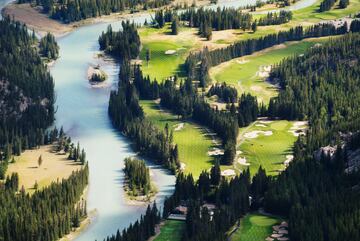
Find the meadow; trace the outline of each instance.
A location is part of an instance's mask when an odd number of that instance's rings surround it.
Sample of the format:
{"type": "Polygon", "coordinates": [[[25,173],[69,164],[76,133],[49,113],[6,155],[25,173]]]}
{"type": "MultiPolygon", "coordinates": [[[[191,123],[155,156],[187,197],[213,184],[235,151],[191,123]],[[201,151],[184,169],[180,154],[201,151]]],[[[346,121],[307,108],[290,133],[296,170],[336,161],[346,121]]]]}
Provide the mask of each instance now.
{"type": "Polygon", "coordinates": [[[174,137],[174,142],[178,145],[179,157],[181,162],[185,164],[185,173],[192,173],[194,178],[198,177],[202,170],[209,170],[214,163],[213,157],[209,156],[208,152],[213,145],[211,137],[209,136],[204,128],[194,123],[180,120],[174,115],[169,112],[161,110],[158,104],[153,101],[140,101],[141,105],[148,119],[162,130],[167,123],[173,131],[174,137]]]}
{"type": "Polygon", "coordinates": [[[163,226],[161,226],[160,230],[160,234],[153,240],[156,241],[180,241],[181,239],[182,233],[185,227],[185,222],[181,221],[171,220],[166,220],[163,226]]]}
{"type": "Polygon", "coordinates": [[[36,149],[27,150],[20,155],[14,158],[15,163],[10,163],[6,174],[11,176],[11,173],[18,173],[19,177],[19,188],[24,187],[25,191],[31,193],[35,192],[34,186],[37,182],[39,190],[40,189],[49,185],[53,182],[60,181],[64,178],[68,178],[74,170],[78,170],[83,166],[78,164],[71,160],[68,160],[68,155],[63,155],[56,153],[52,151],[54,145],[46,145],[36,149]],[[38,160],[41,155],[43,161],[39,167],[38,160]]]}
{"type": "Polygon", "coordinates": [[[231,241],[258,241],[263,240],[267,237],[272,233],[272,226],[280,223],[280,219],[276,217],[271,216],[267,216],[259,214],[248,214],[241,220],[239,229],[231,236],[231,241]]]}
{"type": "MultiPolygon", "coordinates": [[[[275,121],[259,120],[247,127],[241,128],[238,140],[238,145],[237,150],[240,151],[239,157],[244,158],[249,165],[251,174],[254,175],[260,166],[264,167],[268,175],[276,175],[285,168],[284,161],[292,157],[292,147],[297,138],[292,131],[299,130],[306,126],[303,125],[296,127],[297,122],[293,122],[284,120],[275,121]]],[[[234,164],[238,169],[244,169],[248,166],[240,164],[237,160],[234,164]]]]}

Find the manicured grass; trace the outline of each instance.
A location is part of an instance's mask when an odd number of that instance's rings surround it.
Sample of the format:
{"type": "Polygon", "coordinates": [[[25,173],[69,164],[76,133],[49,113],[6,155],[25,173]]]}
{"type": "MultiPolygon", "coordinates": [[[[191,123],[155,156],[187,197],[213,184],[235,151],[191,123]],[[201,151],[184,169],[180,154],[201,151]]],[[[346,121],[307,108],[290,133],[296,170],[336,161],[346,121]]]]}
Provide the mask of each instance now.
{"type": "Polygon", "coordinates": [[[171,220],[166,220],[164,225],[162,226],[160,230],[160,234],[153,240],[156,241],[180,241],[181,239],[182,233],[185,227],[185,222],[181,221],[171,220]]]}
{"type": "MultiPolygon", "coordinates": [[[[155,78],[160,82],[169,77],[176,75],[180,76],[184,76],[184,71],[182,66],[193,44],[189,41],[184,40],[175,36],[169,35],[168,24],[164,28],[160,29],[152,28],[148,27],[140,29],[139,31],[142,44],[142,49],[140,55],[140,59],[143,61],[142,66],[142,70],[145,75],[149,75],[151,79],[155,78]],[[150,51],[150,60],[148,64],[146,61],[146,51],[148,48],[150,51]],[[164,54],[168,50],[174,50],[177,52],[173,54],[164,54]]],[[[186,31],[190,31],[190,29],[181,29],[182,32],[186,31]]]]}
{"type": "MultiPolygon", "coordinates": [[[[240,157],[245,157],[250,166],[249,166],[251,174],[254,175],[257,171],[260,165],[267,171],[267,174],[273,175],[277,175],[279,171],[285,169],[284,163],[286,156],[292,154],[292,147],[297,138],[289,131],[295,122],[286,121],[285,119],[280,121],[274,121],[267,123],[257,121],[248,127],[241,128],[238,143],[237,149],[241,151],[240,157]],[[254,131],[272,131],[271,135],[267,136],[261,133],[257,137],[253,138],[245,137],[245,134],[253,132],[254,131]]],[[[236,162],[235,163],[236,167],[240,169],[245,169],[247,167],[236,162]]]]}
{"type": "Polygon", "coordinates": [[[278,218],[271,216],[267,216],[259,214],[248,214],[241,220],[239,229],[231,236],[231,241],[262,241],[272,233],[272,226],[281,222],[278,218]]]}
{"type": "Polygon", "coordinates": [[[210,72],[212,78],[217,82],[221,83],[225,82],[236,87],[240,95],[243,93],[250,93],[253,95],[258,97],[258,100],[267,104],[269,102],[270,98],[277,95],[277,89],[269,83],[264,80],[267,78],[261,75],[265,66],[270,66],[278,63],[285,58],[303,53],[309,48],[315,44],[323,41],[326,39],[312,39],[308,41],[286,43],[286,44],[274,47],[264,51],[256,53],[252,55],[235,59],[212,68],[210,72]]]}
{"type": "Polygon", "coordinates": [[[214,162],[214,159],[208,155],[208,151],[213,145],[212,141],[203,128],[196,124],[189,122],[185,122],[181,120],[178,120],[177,116],[173,115],[168,112],[161,111],[158,104],[153,101],[141,101],[141,105],[146,115],[154,124],[163,129],[167,122],[173,131],[180,123],[184,123],[184,127],[180,130],[174,131],[174,142],[178,145],[179,157],[181,162],[185,164],[185,173],[192,173],[195,179],[197,179],[202,170],[206,170],[210,169],[214,162]]]}

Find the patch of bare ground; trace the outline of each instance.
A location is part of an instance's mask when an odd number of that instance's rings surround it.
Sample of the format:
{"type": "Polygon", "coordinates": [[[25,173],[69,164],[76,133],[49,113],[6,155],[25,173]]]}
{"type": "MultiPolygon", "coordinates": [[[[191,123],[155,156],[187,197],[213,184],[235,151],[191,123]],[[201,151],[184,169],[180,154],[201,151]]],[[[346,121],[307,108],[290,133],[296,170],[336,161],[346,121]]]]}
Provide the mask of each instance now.
{"type": "Polygon", "coordinates": [[[24,23],[31,29],[33,29],[42,36],[49,32],[53,33],[57,37],[61,36],[73,30],[75,25],[71,25],[61,23],[55,20],[50,18],[46,15],[42,13],[40,8],[34,8],[30,6],[27,2],[26,4],[10,4],[5,7],[2,14],[5,16],[9,16],[20,22],[24,23]]]}

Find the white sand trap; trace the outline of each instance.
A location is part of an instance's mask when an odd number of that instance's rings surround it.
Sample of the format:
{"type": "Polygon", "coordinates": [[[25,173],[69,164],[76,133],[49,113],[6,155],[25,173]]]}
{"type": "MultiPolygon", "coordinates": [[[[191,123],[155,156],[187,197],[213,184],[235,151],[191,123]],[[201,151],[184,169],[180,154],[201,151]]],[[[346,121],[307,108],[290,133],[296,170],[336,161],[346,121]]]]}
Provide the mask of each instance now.
{"type": "Polygon", "coordinates": [[[222,150],[218,148],[213,148],[213,149],[212,151],[208,151],[208,155],[211,156],[215,156],[224,155],[224,150],[222,150]]]}
{"type": "Polygon", "coordinates": [[[239,64],[244,64],[250,61],[244,59],[243,57],[242,59],[238,60],[235,61],[239,64]]]}
{"type": "Polygon", "coordinates": [[[283,229],[282,229],[277,232],[280,234],[288,234],[288,231],[283,229]]]}
{"type": "Polygon", "coordinates": [[[279,225],[280,228],[287,228],[288,227],[288,223],[284,221],[280,223],[282,224],[279,225]]]}
{"type": "Polygon", "coordinates": [[[264,89],[260,86],[258,86],[254,85],[256,86],[252,86],[249,88],[253,91],[258,92],[260,92],[264,89]]]}
{"type": "Polygon", "coordinates": [[[186,164],[182,162],[180,162],[180,170],[184,171],[186,166],[186,164]]]}
{"type": "Polygon", "coordinates": [[[259,71],[258,74],[259,77],[264,78],[269,77],[269,72],[261,71],[259,71]]]}
{"type": "Polygon", "coordinates": [[[271,237],[274,238],[278,239],[282,237],[284,235],[282,234],[272,234],[271,237]]]}
{"type": "Polygon", "coordinates": [[[228,169],[221,172],[222,177],[223,176],[232,176],[236,175],[235,171],[232,169],[228,169]]]}
{"type": "Polygon", "coordinates": [[[243,153],[242,151],[238,150],[237,152],[236,150],[236,155],[239,155],[243,153]]]}
{"type": "Polygon", "coordinates": [[[263,124],[268,124],[273,122],[274,121],[263,119],[262,119],[258,121],[258,123],[263,124]]]}
{"type": "Polygon", "coordinates": [[[261,127],[268,127],[266,125],[262,124],[257,124],[254,126],[261,127]]]}
{"type": "Polygon", "coordinates": [[[278,226],[280,225],[275,225],[271,228],[274,228],[272,229],[278,232],[280,227],[278,226]]]}
{"type": "Polygon", "coordinates": [[[251,163],[247,163],[247,161],[245,157],[241,157],[239,158],[238,158],[237,162],[242,165],[247,166],[251,165],[249,164],[251,163]]]}
{"type": "Polygon", "coordinates": [[[274,239],[270,237],[268,237],[264,240],[269,241],[273,241],[274,239]]]}
{"type": "Polygon", "coordinates": [[[172,55],[176,53],[176,50],[166,50],[165,53],[167,55],[172,55]]]}
{"type": "Polygon", "coordinates": [[[293,159],[295,157],[292,155],[286,155],[286,160],[284,161],[284,165],[287,166],[288,166],[293,159]]]}
{"type": "Polygon", "coordinates": [[[280,237],[276,239],[279,241],[287,241],[290,239],[286,237],[280,237]]]}
{"type": "Polygon", "coordinates": [[[306,121],[296,121],[298,122],[294,122],[293,125],[288,132],[293,133],[294,136],[297,137],[301,135],[305,135],[306,134],[304,130],[307,128],[308,122],[306,121]]]}
{"type": "Polygon", "coordinates": [[[184,123],[180,123],[176,125],[175,126],[174,131],[179,131],[183,129],[185,124],[184,123]]]}
{"type": "Polygon", "coordinates": [[[253,132],[248,132],[244,134],[244,137],[247,138],[251,139],[256,138],[260,135],[258,134],[263,134],[265,136],[270,136],[274,133],[271,131],[251,131],[253,132]]]}

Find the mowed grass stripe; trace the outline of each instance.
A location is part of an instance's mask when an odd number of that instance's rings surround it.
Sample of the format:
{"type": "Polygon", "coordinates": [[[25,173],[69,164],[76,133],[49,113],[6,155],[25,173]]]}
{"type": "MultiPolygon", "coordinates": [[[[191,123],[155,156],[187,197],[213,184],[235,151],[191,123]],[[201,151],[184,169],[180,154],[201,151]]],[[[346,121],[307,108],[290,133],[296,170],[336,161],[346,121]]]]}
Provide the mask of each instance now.
{"type": "MultiPolygon", "coordinates": [[[[260,166],[266,169],[267,174],[273,175],[277,175],[279,171],[285,169],[284,163],[287,155],[291,155],[293,145],[297,138],[289,131],[295,122],[286,121],[285,119],[280,121],[275,121],[265,124],[257,121],[249,127],[241,128],[240,130],[238,150],[242,152],[239,156],[245,157],[250,166],[250,172],[253,176],[257,171],[260,166]],[[256,138],[247,138],[243,136],[254,131],[271,131],[272,135],[267,136],[263,134],[259,134],[256,138]],[[258,125],[264,125],[264,127],[258,125]]],[[[240,169],[245,169],[248,167],[235,163],[236,167],[240,169]]]]}
{"type": "Polygon", "coordinates": [[[185,164],[185,173],[192,173],[195,179],[198,177],[201,171],[210,169],[214,162],[213,158],[208,155],[208,151],[213,145],[212,141],[205,131],[205,129],[196,124],[180,120],[174,115],[168,112],[163,111],[159,109],[159,105],[153,101],[140,101],[141,105],[147,117],[157,126],[163,130],[167,122],[169,126],[173,131],[174,137],[174,142],[178,145],[179,157],[181,162],[185,164]],[[174,130],[180,123],[184,123],[182,130],[174,131],[174,130]]]}

